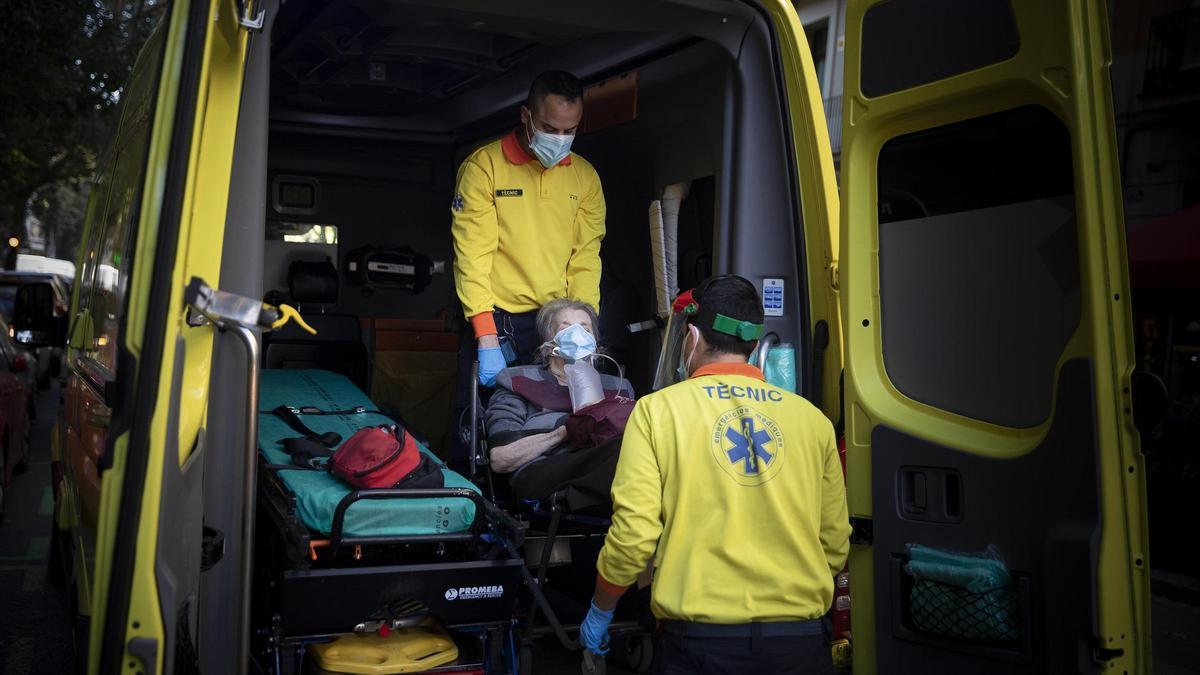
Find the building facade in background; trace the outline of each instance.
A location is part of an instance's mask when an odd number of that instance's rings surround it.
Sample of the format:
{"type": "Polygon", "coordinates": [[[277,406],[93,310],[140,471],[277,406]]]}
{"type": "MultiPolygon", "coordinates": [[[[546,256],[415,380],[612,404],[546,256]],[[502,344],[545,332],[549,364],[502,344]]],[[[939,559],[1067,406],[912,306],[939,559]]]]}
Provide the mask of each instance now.
{"type": "MultiPolygon", "coordinates": [[[[1200,204],[1200,3],[1193,0],[1118,0],[1112,8],[1111,36],[1113,48],[1112,80],[1122,164],[1126,225],[1131,231],[1200,204]]],[[[1200,215],[1191,224],[1200,228],[1200,215]]]]}
{"type": "Polygon", "coordinates": [[[796,3],[796,9],[807,36],[824,102],[835,166],[840,166],[842,101],[844,64],[844,26],[847,0],[816,0],[808,2],[802,0],[796,3]]]}

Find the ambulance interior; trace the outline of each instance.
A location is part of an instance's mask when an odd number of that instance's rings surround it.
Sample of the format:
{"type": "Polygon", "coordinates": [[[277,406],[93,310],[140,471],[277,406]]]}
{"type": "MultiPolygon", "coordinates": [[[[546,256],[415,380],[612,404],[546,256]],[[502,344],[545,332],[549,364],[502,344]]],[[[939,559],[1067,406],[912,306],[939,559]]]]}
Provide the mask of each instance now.
{"type": "MultiPolygon", "coordinates": [[[[457,167],[470,151],[516,128],[530,81],[542,70],[562,69],[576,74],[587,88],[584,125],[572,149],[597,167],[607,201],[607,234],[601,249],[603,265],[601,324],[604,346],[624,364],[638,393],[649,392],[658,346],[656,329],[631,334],[626,325],[655,318],[657,312],[647,208],[673,183],[687,186],[678,217],[677,287],[683,289],[756,253],[730,232],[735,222],[778,222],[780,235],[791,245],[799,212],[769,21],[749,4],[709,1],[681,3],[527,3],[502,9],[489,2],[291,2],[283,4],[271,32],[269,150],[262,292],[287,291],[292,262],[329,260],[339,269],[337,295],[300,303],[303,315],[347,315],[359,318],[369,367],[361,386],[427,427],[420,430],[436,442],[450,432],[456,346],[462,314],[454,291],[450,212],[457,167]],[[355,250],[367,247],[406,247],[434,262],[434,272],[420,291],[362,283],[353,272],[355,250]]],[[[766,265],[753,265],[765,275],[794,279],[798,247],[776,241],[766,265]]],[[[292,347],[277,356],[268,341],[265,363],[295,366],[304,358],[292,347]]],[[[795,324],[769,327],[794,343],[795,324]]],[[[340,327],[326,333],[344,339],[340,327]]]]}
{"type": "MultiPolygon", "coordinates": [[[[453,416],[458,344],[464,327],[453,281],[451,208],[458,165],[471,151],[516,129],[531,80],[543,70],[564,69],[579,77],[586,89],[584,126],[571,149],[594,164],[604,187],[607,231],[601,250],[601,345],[621,363],[638,396],[649,393],[659,351],[659,329],[629,332],[628,324],[651,321],[663,310],[650,231],[650,206],[672,185],[688,194],[679,206],[677,244],[668,247],[671,289],[688,289],[711,273],[740,272],[755,281],[778,277],[787,287],[780,317],[769,317],[766,329],[804,354],[807,335],[799,195],[777,41],[766,13],[754,4],[719,0],[495,3],[483,1],[291,0],[264,4],[272,18],[251,44],[238,127],[220,284],[223,290],[295,306],[318,333],[312,337],[292,324],[263,337],[261,384],[288,370],[315,368],[343,373],[381,410],[399,417],[442,458],[459,426],[453,416]],[[419,279],[391,285],[364,279],[363,252],[399,254],[419,279]]],[[[467,545],[438,545],[414,559],[411,546],[318,548],[320,528],[268,523],[264,511],[294,517],[297,500],[264,498],[263,485],[280,483],[260,463],[255,565],[274,574],[270,583],[254,582],[255,595],[270,587],[275,600],[256,601],[254,639],[273,634],[266,670],[281,672],[279,643],[354,630],[356,621],[394,584],[407,583],[448,626],[469,623],[468,604],[442,599],[441,575],[474,569],[468,587],[516,589],[511,568],[493,560],[484,580],[467,545]],[[389,566],[419,559],[448,566],[436,581],[389,566]],[[330,551],[353,551],[329,562],[330,551]]],[[[205,467],[205,522],[235,529],[239,516],[221,496],[221,485],[244,484],[241,468],[210,460],[205,467]]],[[[209,402],[209,442],[235,438],[240,411],[236,398],[214,393],[209,402]]],[[[236,352],[216,351],[213,391],[245,381],[245,366],[236,352]]],[[[242,639],[227,625],[201,620],[209,639],[242,639]]],[[[206,576],[211,594],[233,580],[232,571],[215,568],[206,576]]],[[[475,617],[493,630],[512,619],[475,617]]],[[[798,386],[803,391],[811,376],[797,363],[798,386]]]]}

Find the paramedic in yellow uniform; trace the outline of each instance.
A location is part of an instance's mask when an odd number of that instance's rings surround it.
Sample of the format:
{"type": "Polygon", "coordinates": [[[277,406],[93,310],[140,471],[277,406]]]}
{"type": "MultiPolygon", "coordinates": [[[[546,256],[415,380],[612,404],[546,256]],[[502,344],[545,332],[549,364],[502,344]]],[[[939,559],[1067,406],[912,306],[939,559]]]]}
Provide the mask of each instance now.
{"type": "Polygon", "coordinates": [[[652,672],[676,674],[715,673],[832,673],[831,652],[821,618],[831,606],[835,576],[847,560],[850,530],[843,477],[832,425],[816,407],[797,395],[764,382],[762,371],[746,362],[762,333],[763,311],[757,289],[744,278],[732,275],[710,279],[676,304],[686,322],[681,357],[687,379],[640,399],[628,422],[612,488],[614,515],[599,559],[596,594],[580,632],[584,647],[601,654],[607,649],[607,630],[616,601],[653,559],[652,608],[662,627],[652,672]]]}
{"type": "Polygon", "coordinates": [[[475,349],[460,350],[460,369],[469,373],[472,359],[480,362],[480,383],[490,386],[501,368],[517,363],[528,364],[540,343],[534,322],[538,309],[552,299],[567,298],[586,302],[598,311],[601,269],[600,246],[605,233],[605,202],[599,178],[593,166],[570,149],[583,114],[583,89],[573,74],[548,70],[533,80],[526,104],[520,108],[521,125],[508,135],[473,152],[461,165],[452,204],[452,229],[455,256],[454,273],[457,293],[474,333],[475,349]],[[501,341],[510,343],[512,349],[501,349],[501,341]]]}

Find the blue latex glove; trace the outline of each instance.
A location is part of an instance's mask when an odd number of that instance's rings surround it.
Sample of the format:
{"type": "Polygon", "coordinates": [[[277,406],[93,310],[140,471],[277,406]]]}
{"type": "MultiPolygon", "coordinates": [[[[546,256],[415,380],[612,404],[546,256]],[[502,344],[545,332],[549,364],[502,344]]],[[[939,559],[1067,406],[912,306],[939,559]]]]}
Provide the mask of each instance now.
{"type": "Polygon", "coordinates": [[[506,363],[501,347],[489,347],[487,348],[479,348],[477,352],[477,357],[479,364],[479,380],[482,385],[490,387],[495,384],[497,374],[506,367],[506,363]]]}
{"type": "Polygon", "coordinates": [[[608,645],[609,641],[608,629],[613,617],[613,610],[601,610],[592,602],[585,618],[580,627],[580,640],[584,647],[597,654],[604,655],[608,653],[609,649],[608,645]]]}

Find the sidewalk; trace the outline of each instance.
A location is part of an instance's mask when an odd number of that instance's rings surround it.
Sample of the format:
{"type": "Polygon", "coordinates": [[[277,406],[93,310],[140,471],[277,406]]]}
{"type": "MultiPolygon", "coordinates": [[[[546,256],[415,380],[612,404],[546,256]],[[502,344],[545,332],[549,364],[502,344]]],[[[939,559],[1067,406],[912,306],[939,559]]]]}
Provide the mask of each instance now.
{"type": "Polygon", "coordinates": [[[46,577],[46,564],[53,507],[53,498],[50,487],[49,448],[50,433],[59,407],[59,389],[56,381],[49,390],[38,392],[38,418],[32,425],[30,467],[25,473],[15,476],[9,492],[5,522],[0,525],[0,595],[0,675],[17,675],[72,672],[72,629],[68,619],[65,592],[49,583],[46,577]]]}

